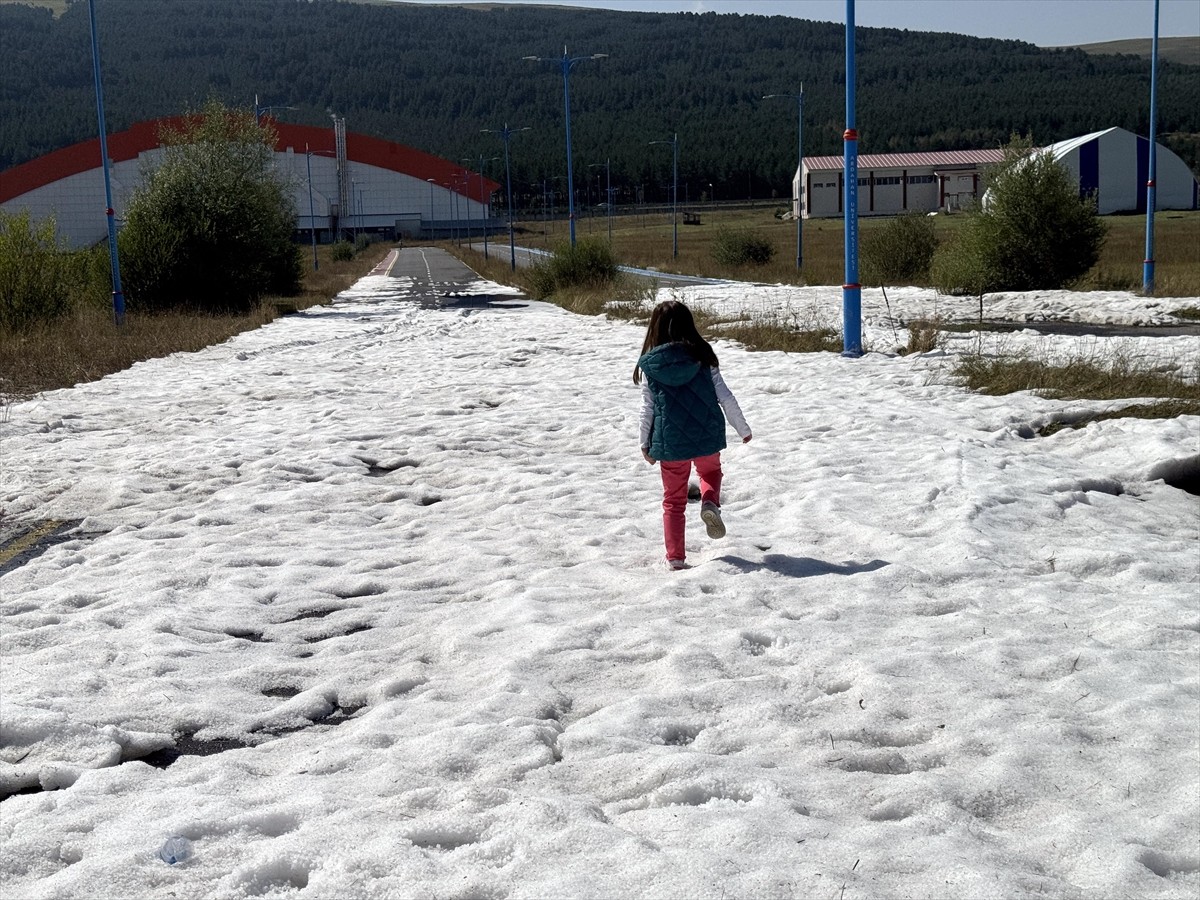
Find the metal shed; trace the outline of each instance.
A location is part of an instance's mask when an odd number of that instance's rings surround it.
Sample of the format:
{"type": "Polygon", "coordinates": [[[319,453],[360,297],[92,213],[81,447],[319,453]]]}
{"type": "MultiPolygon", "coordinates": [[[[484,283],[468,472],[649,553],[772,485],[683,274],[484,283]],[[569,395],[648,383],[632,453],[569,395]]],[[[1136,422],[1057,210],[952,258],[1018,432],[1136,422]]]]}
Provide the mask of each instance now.
{"type": "MultiPolygon", "coordinates": [[[[910,211],[927,212],[958,209],[979,198],[984,168],[1003,159],[1003,151],[998,149],[907,153],[867,154],[858,156],[859,216],[888,216],[910,211]]],[[[843,158],[839,156],[818,156],[805,159],[793,182],[793,214],[800,213],[806,218],[834,217],[842,215],[844,192],[843,158]]]]}

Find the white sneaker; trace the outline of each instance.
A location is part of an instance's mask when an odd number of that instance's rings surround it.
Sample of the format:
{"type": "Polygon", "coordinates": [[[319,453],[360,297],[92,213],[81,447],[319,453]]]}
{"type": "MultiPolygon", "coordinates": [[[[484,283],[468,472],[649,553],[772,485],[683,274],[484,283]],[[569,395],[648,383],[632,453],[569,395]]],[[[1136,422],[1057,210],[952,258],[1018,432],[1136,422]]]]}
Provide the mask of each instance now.
{"type": "Polygon", "coordinates": [[[685,560],[681,559],[669,559],[668,563],[670,570],[681,570],[689,568],[685,560]]]}
{"type": "Polygon", "coordinates": [[[724,537],[726,533],[726,529],[721,518],[720,507],[710,501],[702,503],[700,516],[706,526],[708,537],[718,539],[724,537]]]}

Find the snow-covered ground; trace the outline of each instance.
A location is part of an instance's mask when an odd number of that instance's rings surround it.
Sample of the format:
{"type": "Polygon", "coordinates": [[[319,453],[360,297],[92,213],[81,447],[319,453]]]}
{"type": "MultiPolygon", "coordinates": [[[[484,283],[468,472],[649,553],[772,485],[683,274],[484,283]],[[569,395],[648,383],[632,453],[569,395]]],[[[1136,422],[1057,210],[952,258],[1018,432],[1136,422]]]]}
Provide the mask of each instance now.
{"type": "MultiPolygon", "coordinates": [[[[659,476],[637,452],[638,389],[630,381],[642,328],[527,302],[503,308],[436,310],[410,303],[406,281],[368,276],[331,306],[288,317],[204,351],[140,363],[126,372],[11,407],[0,426],[1,502],[8,522],[80,521],[68,539],[0,576],[0,788],[47,788],[8,797],[0,807],[0,895],[7,897],[398,897],[1195,898],[1200,890],[1200,501],[1160,481],[1164,470],[1198,464],[1200,418],[1111,420],[1036,438],[1037,425],[1069,413],[1113,404],[972,395],[950,381],[948,363],[968,335],[927,356],[750,353],[719,341],[722,369],[755,433],[725,453],[727,539],[712,543],[689,511],[689,570],[668,572],[662,560],[659,476]],[[169,866],[157,852],[175,834],[191,841],[191,858],[169,866]],[[138,760],[184,736],[183,755],[163,769],[138,760]]],[[[662,290],[698,305],[840,311],[840,290],[706,285],[662,290]]],[[[1151,322],[1164,312],[1129,294],[1014,296],[1011,314],[1151,322]]],[[[930,314],[928,291],[863,292],[867,348],[891,350],[895,322],[930,314]]],[[[1166,366],[1194,365],[1198,338],[1091,339],[1101,351],[1125,340],[1166,366]]],[[[1049,352],[1082,339],[1018,334],[1005,339],[1049,352]]]]}

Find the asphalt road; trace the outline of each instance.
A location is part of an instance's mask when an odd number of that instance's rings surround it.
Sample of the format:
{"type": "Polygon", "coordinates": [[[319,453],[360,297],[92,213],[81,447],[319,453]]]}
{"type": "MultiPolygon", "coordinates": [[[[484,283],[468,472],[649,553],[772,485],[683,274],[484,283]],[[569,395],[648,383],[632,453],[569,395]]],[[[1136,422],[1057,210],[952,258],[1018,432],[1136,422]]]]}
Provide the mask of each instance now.
{"type": "Polygon", "coordinates": [[[434,308],[466,308],[511,307],[525,298],[508,293],[496,294],[479,292],[480,276],[463,263],[445,251],[431,247],[400,248],[372,273],[408,280],[412,300],[424,306],[434,308]]]}

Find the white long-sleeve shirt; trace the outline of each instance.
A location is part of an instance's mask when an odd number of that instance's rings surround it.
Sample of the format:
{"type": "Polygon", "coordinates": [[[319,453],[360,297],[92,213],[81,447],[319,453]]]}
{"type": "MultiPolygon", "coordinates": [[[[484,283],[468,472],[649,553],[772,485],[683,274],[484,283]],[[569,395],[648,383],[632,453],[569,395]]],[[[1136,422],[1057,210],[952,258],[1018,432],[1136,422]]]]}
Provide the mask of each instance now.
{"type": "MultiPolygon", "coordinates": [[[[728,422],[743,440],[751,435],[751,431],[734,396],[724,381],[717,367],[709,367],[718,402],[728,422]]],[[[640,445],[644,450],[649,448],[654,415],[653,396],[648,385],[647,379],[644,375],[641,383],[642,397],[642,405],[640,419],[640,445]]]]}

